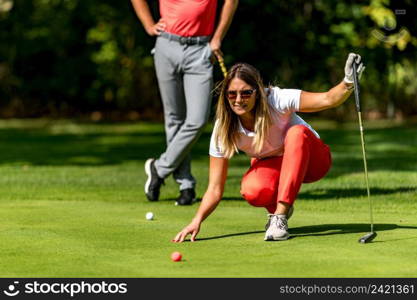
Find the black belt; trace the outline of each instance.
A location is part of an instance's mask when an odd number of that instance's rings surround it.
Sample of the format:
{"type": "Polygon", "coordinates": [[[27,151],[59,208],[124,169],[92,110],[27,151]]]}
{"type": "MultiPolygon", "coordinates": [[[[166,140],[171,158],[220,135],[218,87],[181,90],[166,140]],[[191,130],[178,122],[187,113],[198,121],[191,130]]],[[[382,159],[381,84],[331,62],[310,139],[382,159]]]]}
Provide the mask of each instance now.
{"type": "Polygon", "coordinates": [[[208,43],[210,40],[210,36],[195,36],[185,37],[165,32],[161,32],[160,36],[167,39],[179,42],[182,45],[187,45],[204,44],[208,43]]]}

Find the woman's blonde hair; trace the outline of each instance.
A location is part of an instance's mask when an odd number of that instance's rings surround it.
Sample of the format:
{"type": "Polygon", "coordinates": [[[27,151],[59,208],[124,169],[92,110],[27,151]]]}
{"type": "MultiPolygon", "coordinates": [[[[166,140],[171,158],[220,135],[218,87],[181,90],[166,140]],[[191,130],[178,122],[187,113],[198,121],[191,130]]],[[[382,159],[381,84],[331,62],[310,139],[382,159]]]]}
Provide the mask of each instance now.
{"type": "Polygon", "coordinates": [[[215,141],[221,146],[221,151],[226,158],[231,158],[238,150],[237,143],[239,132],[238,117],[232,110],[227,97],[227,91],[231,81],[235,78],[241,79],[256,90],[256,97],[254,109],[255,115],[255,126],[254,124],[255,137],[253,141],[255,152],[259,153],[267,136],[271,123],[271,114],[267,99],[268,95],[266,91],[259,72],[256,68],[246,63],[238,63],[231,67],[226,76],[219,86],[220,94],[216,110],[216,114],[217,128],[215,137],[215,141]]]}

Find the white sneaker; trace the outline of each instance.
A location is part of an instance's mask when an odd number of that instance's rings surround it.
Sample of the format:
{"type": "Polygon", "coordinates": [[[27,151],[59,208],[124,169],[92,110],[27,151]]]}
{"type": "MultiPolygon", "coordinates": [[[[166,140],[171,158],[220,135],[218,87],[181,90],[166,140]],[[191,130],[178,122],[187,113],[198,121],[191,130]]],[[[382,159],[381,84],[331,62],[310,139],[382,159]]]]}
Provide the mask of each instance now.
{"type": "Polygon", "coordinates": [[[287,240],[289,237],[287,219],[286,215],[280,215],[268,214],[269,219],[267,224],[267,228],[264,240],[267,241],[276,240],[274,241],[287,240]]]}
{"type": "MultiPolygon", "coordinates": [[[[288,211],[286,216],[287,222],[293,214],[294,210],[294,206],[291,206],[288,211]]],[[[265,230],[267,230],[269,228],[270,224],[270,218],[265,226],[265,230]]],[[[272,216],[274,214],[268,214],[268,217],[272,216]]]]}

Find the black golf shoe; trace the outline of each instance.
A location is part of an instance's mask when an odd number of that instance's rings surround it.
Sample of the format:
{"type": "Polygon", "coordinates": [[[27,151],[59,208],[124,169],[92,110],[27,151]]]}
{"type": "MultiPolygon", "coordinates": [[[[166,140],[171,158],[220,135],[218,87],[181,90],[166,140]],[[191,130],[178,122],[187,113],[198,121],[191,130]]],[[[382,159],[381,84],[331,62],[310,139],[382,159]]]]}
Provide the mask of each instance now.
{"type": "Polygon", "coordinates": [[[155,159],[151,158],[146,161],[145,166],[145,171],[148,177],[148,178],[145,184],[145,193],[149,201],[157,201],[159,200],[160,188],[163,183],[164,185],[164,179],[160,178],[157,173],[156,169],[154,165],[155,161],[155,159]]]}
{"type": "Polygon", "coordinates": [[[185,189],[180,191],[180,195],[177,199],[176,201],[176,205],[188,205],[192,204],[195,200],[196,195],[195,190],[190,188],[191,189],[185,189]]]}

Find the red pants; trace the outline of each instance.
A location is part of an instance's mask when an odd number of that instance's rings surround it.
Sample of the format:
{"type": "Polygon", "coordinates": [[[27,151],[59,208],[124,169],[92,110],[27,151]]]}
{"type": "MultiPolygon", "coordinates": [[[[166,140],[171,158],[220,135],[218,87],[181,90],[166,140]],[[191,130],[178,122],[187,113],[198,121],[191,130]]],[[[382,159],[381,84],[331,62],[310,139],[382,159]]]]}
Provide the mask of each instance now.
{"type": "Polygon", "coordinates": [[[265,207],[270,213],[274,213],[278,202],[284,202],[291,206],[294,202],[298,194],[302,183],[308,183],[316,181],[324,177],[331,166],[331,160],[330,149],[306,127],[302,125],[295,125],[289,129],[285,138],[283,156],[273,157],[262,159],[252,159],[250,168],[243,176],[241,184],[241,194],[252,206],[265,207]]]}

